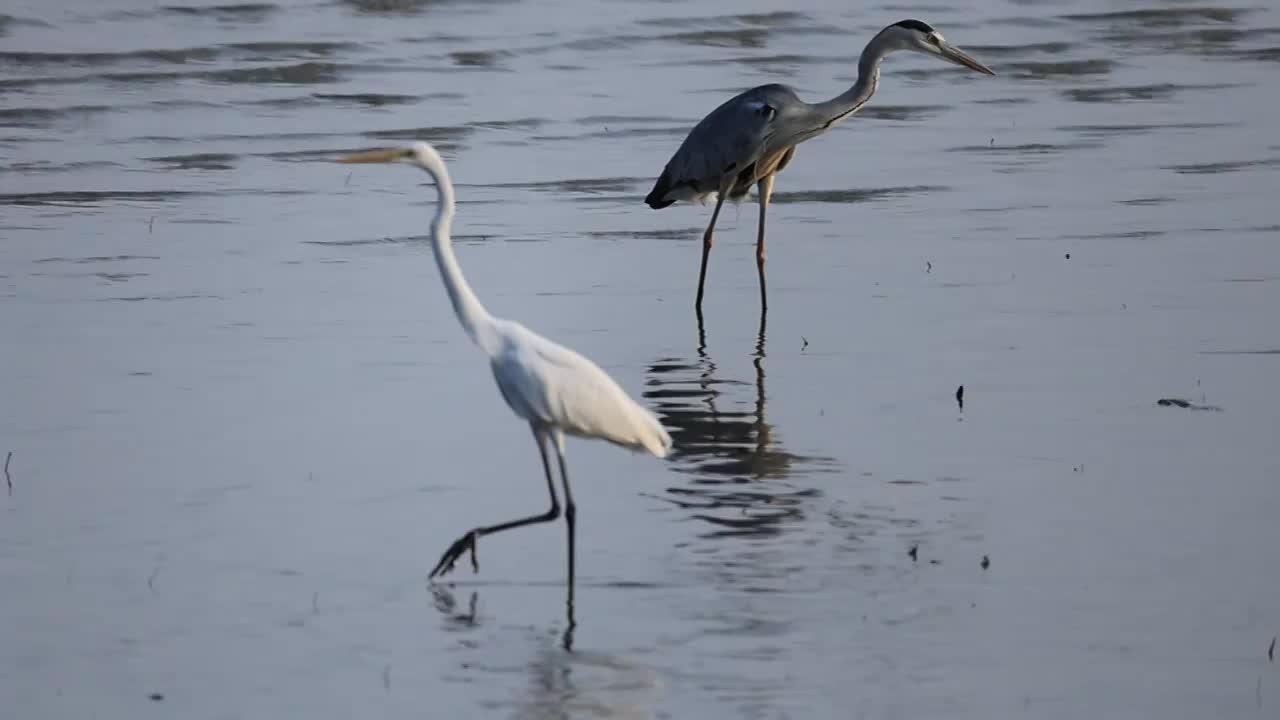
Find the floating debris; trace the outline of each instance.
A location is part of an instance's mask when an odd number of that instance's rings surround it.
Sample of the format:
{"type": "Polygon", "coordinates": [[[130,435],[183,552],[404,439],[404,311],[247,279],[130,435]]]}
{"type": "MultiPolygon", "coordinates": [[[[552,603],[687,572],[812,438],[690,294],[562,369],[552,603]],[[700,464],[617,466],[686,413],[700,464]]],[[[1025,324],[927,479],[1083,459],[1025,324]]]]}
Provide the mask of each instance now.
{"type": "Polygon", "coordinates": [[[9,494],[12,496],[13,486],[9,470],[10,463],[13,453],[12,451],[8,451],[4,465],[4,472],[9,494]]]}
{"type": "Polygon", "coordinates": [[[807,347],[809,343],[806,338],[802,335],[802,351],[807,348],[807,347]]]}
{"type": "Polygon", "coordinates": [[[165,696],[161,693],[152,693],[148,696],[151,701],[155,702],[159,702],[164,700],[165,696]]]}
{"type": "Polygon", "coordinates": [[[1275,650],[1277,642],[1277,637],[1273,636],[1268,651],[1268,657],[1269,661],[1273,662],[1274,658],[1275,650]]]}
{"type": "Polygon", "coordinates": [[[1065,259],[1070,260],[1071,258],[1070,252],[1065,254],[1065,259]]]}
{"type": "Polygon", "coordinates": [[[1194,402],[1179,398],[1162,398],[1157,401],[1157,406],[1170,407],[1176,407],[1186,409],[1203,411],[1222,412],[1223,408],[1214,405],[1193,403],[1194,402]]]}
{"type": "Polygon", "coordinates": [[[983,570],[989,569],[990,563],[989,556],[984,554],[981,559],[980,566],[983,570]]]}
{"type": "Polygon", "coordinates": [[[960,385],[956,391],[955,396],[960,412],[964,410],[964,386],[960,385]]]}
{"type": "Polygon", "coordinates": [[[918,553],[919,545],[915,544],[909,549],[908,554],[912,561],[915,562],[918,560],[918,553]]]}

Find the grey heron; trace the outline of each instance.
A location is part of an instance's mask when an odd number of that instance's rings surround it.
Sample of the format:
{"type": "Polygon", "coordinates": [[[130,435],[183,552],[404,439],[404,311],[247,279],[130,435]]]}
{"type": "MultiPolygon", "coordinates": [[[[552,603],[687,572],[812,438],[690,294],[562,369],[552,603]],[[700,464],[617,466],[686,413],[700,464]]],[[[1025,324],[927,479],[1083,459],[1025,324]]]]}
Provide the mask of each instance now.
{"type": "Polygon", "coordinates": [[[463,275],[453,251],[450,230],[455,211],[454,189],[443,159],[431,145],[420,141],[406,148],[373,150],[339,158],[341,163],[405,163],[427,171],[437,187],[438,203],[431,227],[431,242],[436,262],[456,317],[467,335],[486,354],[499,391],[512,411],[529,424],[538,446],[550,496],[550,508],[544,513],[470,530],[450,545],[430,574],[431,578],[448,573],[462,554],[470,550],[473,569],[478,571],[476,547],[479,537],[527,525],[554,521],[561,515],[547,450],[548,443],[555,448],[564,496],[568,538],[568,581],[572,603],[575,544],[575,508],[565,464],[564,435],[601,439],[626,448],[664,457],[671,451],[672,441],[654,414],[636,402],[599,366],[576,352],[543,337],[516,322],[494,317],[485,309],[463,275]]]}
{"type": "Polygon", "coordinates": [[[876,92],[881,62],[892,52],[904,50],[926,54],[989,75],[995,75],[990,68],[945,40],[939,32],[921,20],[907,19],[888,26],[873,37],[860,55],[857,81],[846,91],[829,100],[812,104],[801,100],[793,89],[783,84],[767,84],[743,92],[717,107],[694,127],[667,164],[645,201],[650,208],[661,209],[681,200],[703,201],[716,194],[715,206],[703,238],[702,256],[695,307],[700,315],[708,260],[713,243],[714,228],[725,199],[741,200],[754,184],[758,191],[759,215],[756,256],[762,311],[767,311],[765,271],[765,217],[776,174],[789,164],[799,143],[822,134],[860,109],[876,92]]]}

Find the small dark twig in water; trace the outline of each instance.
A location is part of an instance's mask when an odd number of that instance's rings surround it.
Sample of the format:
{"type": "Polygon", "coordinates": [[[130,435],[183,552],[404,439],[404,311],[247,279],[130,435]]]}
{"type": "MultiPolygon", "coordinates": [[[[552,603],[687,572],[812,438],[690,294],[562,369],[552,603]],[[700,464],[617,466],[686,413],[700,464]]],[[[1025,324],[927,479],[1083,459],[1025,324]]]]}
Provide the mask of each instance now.
{"type": "Polygon", "coordinates": [[[918,544],[915,544],[909,549],[908,554],[913,562],[916,562],[918,559],[918,544]]]}
{"type": "Polygon", "coordinates": [[[163,701],[165,696],[161,693],[152,693],[148,696],[151,701],[156,702],[163,701]]]}
{"type": "Polygon", "coordinates": [[[931,261],[926,261],[926,274],[931,273],[932,268],[932,264],[931,261]]]}
{"type": "Polygon", "coordinates": [[[1068,260],[1072,258],[1071,257],[1070,253],[1066,253],[1064,258],[1068,260]]]}
{"type": "Polygon", "coordinates": [[[806,338],[802,335],[802,351],[807,347],[809,343],[806,338]]]}
{"type": "Polygon", "coordinates": [[[932,565],[940,565],[940,560],[936,559],[932,559],[928,562],[932,565]]]}
{"type": "Polygon", "coordinates": [[[1277,645],[1277,637],[1273,636],[1268,651],[1268,658],[1270,662],[1274,662],[1276,643],[1277,645]]]}
{"type": "Polygon", "coordinates": [[[1205,411],[1222,412],[1222,408],[1218,406],[1205,404],[1197,404],[1181,398],[1162,398],[1157,401],[1157,406],[1168,407],[1176,407],[1185,409],[1205,411]]]}
{"type": "Polygon", "coordinates": [[[989,556],[984,554],[981,560],[980,567],[984,570],[989,569],[990,563],[989,556]]]}
{"type": "Polygon", "coordinates": [[[955,394],[956,400],[960,411],[962,412],[964,408],[964,386],[960,385],[957,390],[955,394]]]}
{"type": "Polygon", "coordinates": [[[154,582],[158,575],[162,567],[163,566],[158,564],[153,570],[148,578],[147,583],[149,590],[154,594],[156,593],[154,582]]]}
{"type": "Polygon", "coordinates": [[[8,451],[4,465],[4,472],[9,494],[12,496],[13,486],[9,470],[10,463],[13,453],[12,451],[8,451]]]}

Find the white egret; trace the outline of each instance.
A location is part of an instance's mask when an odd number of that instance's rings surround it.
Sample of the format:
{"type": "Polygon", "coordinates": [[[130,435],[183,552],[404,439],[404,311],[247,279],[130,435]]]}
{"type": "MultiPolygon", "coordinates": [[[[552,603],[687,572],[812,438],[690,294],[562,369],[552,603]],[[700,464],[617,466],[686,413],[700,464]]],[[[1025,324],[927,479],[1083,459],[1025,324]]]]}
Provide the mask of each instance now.
{"type": "Polygon", "coordinates": [[[454,189],[443,159],[431,145],[421,141],[404,148],[373,150],[343,157],[338,163],[404,163],[423,169],[435,180],[439,201],[431,227],[431,241],[437,265],[456,316],[464,331],[485,353],[502,397],[517,416],[528,422],[538,446],[552,504],[545,513],[472,529],[450,545],[430,574],[431,579],[449,572],[462,554],[470,550],[473,569],[478,572],[476,545],[479,537],[527,525],[555,521],[561,513],[547,452],[548,442],[555,447],[563,490],[568,534],[568,580],[571,594],[575,570],[575,507],[566,470],[564,435],[601,439],[637,451],[646,451],[660,458],[668,455],[673,442],[654,414],[636,402],[601,368],[577,352],[544,338],[516,322],[494,317],[486,310],[465,279],[453,252],[450,231],[455,209],[454,189]]]}

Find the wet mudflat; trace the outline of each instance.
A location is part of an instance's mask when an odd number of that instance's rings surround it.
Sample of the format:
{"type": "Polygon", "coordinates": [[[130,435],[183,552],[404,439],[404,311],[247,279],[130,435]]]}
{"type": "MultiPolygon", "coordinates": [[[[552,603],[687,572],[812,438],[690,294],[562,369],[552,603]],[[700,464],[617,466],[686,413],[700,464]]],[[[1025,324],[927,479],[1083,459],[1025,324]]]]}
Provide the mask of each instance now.
{"type": "Polygon", "coordinates": [[[0,696],[15,717],[134,717],[153,708],[189,718],[368,715],[450,717],[1274,717],[1280,702],[1280,668],[1266,654],[1280,626],[1278,384],[1280,142],[1276,138],[1280,12],[1263,3],[980,3],[940,6],[647,2],[153,2],[8,3],[0,13],[0,438],[12,492],[0,498],[0,696]],[[563,528],[539,528],[481,543],[481,571],[432,588],[424,577],[448,542],[469,526],[544,509],[536,449],[451,316],[426,241],[434,193],[413,170],[333,166],[338,152],[415,140],[438,143],[459,182],[458,257],[489,308],[590,355],[662,416],[678,447],[667,463],[596,444],[570,442],[580,541],[573,652],[566,652],[563,528]],[[703,327],[691,312],[702,229],[711,208],[646,209],[639,200],[692,123],[735,91],[768,81],[790,82],[807,100],[833,96],[853,81],[858,51],[881,25],[915,15],[996,69],[991,79],[911,56],[889,59],[877,98],[851,122],[803,146],[779,178],[770,215],[770,317],[757,315],[753,204],[725,210],[711,263],[703,327]]]}

